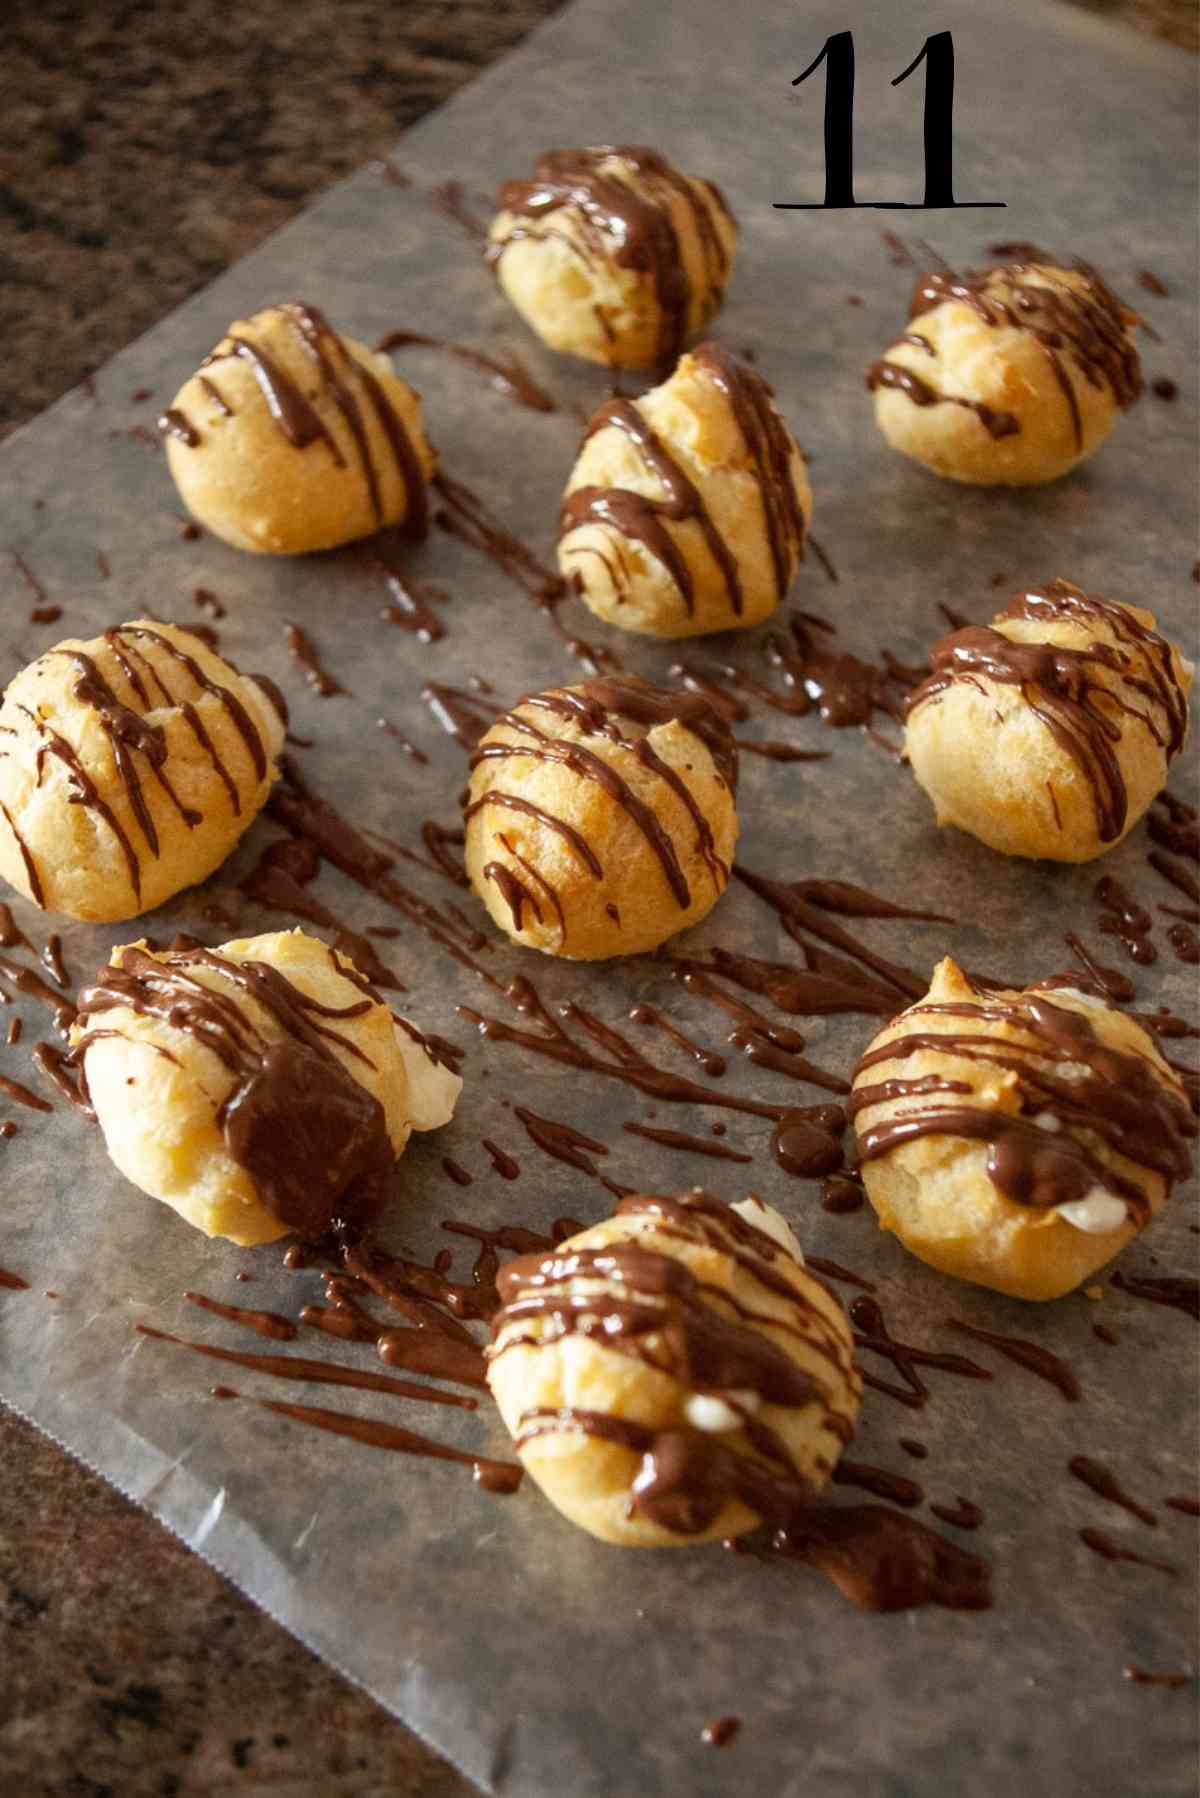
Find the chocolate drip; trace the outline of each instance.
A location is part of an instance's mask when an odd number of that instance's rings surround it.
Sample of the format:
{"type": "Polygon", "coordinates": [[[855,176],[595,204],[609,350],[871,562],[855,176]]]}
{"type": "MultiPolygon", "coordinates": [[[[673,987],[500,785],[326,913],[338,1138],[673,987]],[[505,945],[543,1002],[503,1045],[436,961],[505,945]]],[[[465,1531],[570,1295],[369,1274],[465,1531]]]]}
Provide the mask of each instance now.
{"type": "Polygon", "coordinates": [[[1185,1515],[1196,1517],[1200,1517],[1200,1499],[1187,1495],[1168,1496],[1163,1502],[1169,1507],[1185,1515]]]}
{"type": "Polygon", "coordinates": [[[426,197],[432,207],[461,228],[467,237],[477,243],[487,243],[487,230],[469,211],[464,205],[462,183],[456,180],[449,180],[429,190],[426,197]]]}
{"type": "Polygon", "coordinates": [[[1103,876],[1095,887],[1094,898],[1100,912],[1098,927],[1103,934],[1116,938],[1134,961],[1141,965],[1152,965],[1157,959],[1157,952],[1149,936],[1154,921],[1150,912],[1130,896],[1124,887],[1111,876],[1103,876]]]}
{"type": "Polygon", "coordinates": [[[1119,1269],[1110,1277],[1113,1287],[1147,1301],[1180,1311],[1200,1322],[1200,1282],[1189,1276],[1159,1277],[1128,1274],[1119,1269]]]}
{"type": "MultiPolygon", "coordinates": [[[[1096,1187],[1123,1200],[1133,1221],[1143,1221],[1149,1210],[1143,1187],[1101,1160],[1075,1132],[1093,1134],[1116,1153],[1161,1176],[1167,1187],[1188,1173],[1196,1125],[1185,1099],[1143,1055],[1113,1049],[1101,1040],[1087,1015],[1056,1004],[1039,988],[1010,998],[917,1005],[905,1015],[914,1021],[933,1015],[1017,1028],[1027,1040],[1018,1042],[981,1032],[912,1032],[866,1053],[857,1073],[930,1050],[1014,1073],[1022,1111],[1014,1113],[983,1105],[913,1107],[859,1131],[859,1153],[863,1162],[882,1157],[903,1144],[930,1135],[960,1136],[987,1144],[987,1173],[996,1189],[1016,1204],[1045,1209],[1085,1199],[1096,1187]],[[1086,1070],[1073,1078],[1057,1071],[1066,1064],[1086,1070]],[[1058,1128],[1045,1128],[1043,1118],[1056,1119],[1058,1128]]],[[[869,1087],[855,1094],[859,1111],[888,1098],[887,1092],[869,1087]]]]}
{"type": "Polygon", "coordinates": [[[1069,410],[1077,450],[1083,447],[1082,419],[1064,356],[1092,389],[1109,388],[1117,405],[1126,410],[1138,397],[1142,388],[1139,356],[1125,329],[1132,318],[1094,268],[1078,262],[1069,281],[1029,254],[1034,245],[1014,245],[1015,256],[1000,268],[956,274],[948,269],[918,276],[909,316],[916,320],[952,300],[967,304],[986,326],[1017,329],[1033,336],[1042,348],[1069,410]]]}
{"type": "Polygon", "coordinates": [[[246,1353],[188,1340],[140,1323],[136,1329],[143,1336],[181,1346],[203,1356],[273,1377],[371,1391],[409,1399],[460,1408],[475,1409],[475,1400],[367,1370],[300,1356],[246,1353]]]}
{"type": "Polygon", "coordinates": [[[293,659],[303,671],[308,684],[319,697],[326,697],[344,693],[346,689],[321,664],[318,652],[308,633],[294,623],[289,623],[286,628],[287,647],[293,659]]]}
{"type": "MultiPolygon", "coordinates": [[[[1123,1003],[1134,999],[1136,990],[1134,983],[1117,969],[1098,963],[1075,933],[1068,932],[1063,939],[1086,971],[1087,983],[1093,985],[1105,998],[1114,1003],[1123,1003]]],[[[1057,978],[1063,984],[1070,984],[1074,977],[1065,975],[1057,978]]]]}
{"type": "Polygon", "coordinates": [[[1176,676],[1170,643],[1115,602],[1084,593],[1066,581],[1056,580],[1047,588],[1016,595],[1002,615],[1007,619],[1044,625],[1063,623],[1092,626],[1102,622],[1116,639],[1116,644],[1096,639],[1084,649],[1070,649],[1051,642],[1017,642],[992,627],[972,626],[943,638],[931,651],[932,675],[909,696],[909,715],[957,683],[985,679],[1019,688],[1021,697],[1080,771],[1091,789],[1101,842],[1116,841],[1124,831],[1127,817],[1127,793],[1118,752],[1123,727],[1111,711],[1139,720],[1170,761],[1183,743],[1187,722],[1186,698],[1176,676]],[[1117,677],[1115,689],[1093,675],[1100,668],[1117,677]]]}
{"type": "Polygon", "coordinates": [[[559,1010],[604,1048],[603,1055],[569,1035],[563,1024],[548,1012],[531,983],[519,976],[506,991],[518,1010],[532,1016],[539,1028],[527,1031],[466,1007],[458,1007],[458,1014],[474,1024],[486,1041],[510,1041],[563,1064],[617,1079],[661,1101],[713,1106],[777,1120],[787,1108],[725,1094],[657,1067],[621,1035],[585,1009],[570,1001],[559,1010]]]}
{"type": "Polygon", "coordinates": [[[599,1179],[598,1171],[591,1157],[597,1155],[603,1156],[609,1153],[607,1145],[586,1136],[568,1124],[545,1118],[520,1105],[515,1105],[514,1114],[523,1125],[532,1141],[549,1156],[599,1179]]]}
{"type": "Polygon", "coordinates": [[[918,1483],[906,1477],[881,1468],[849,1460],[843,1456],[834,1468],[832,1478],[834,1483],[857,1487],[906,1509],[915,1508],[924,1501],[924,1492],[918,1483]]]}
{"type": "Polygon", "coordinates": [[[705,1745],[719,1748],[728,1745],[736,1736],[741,1726],[741,1718],[735,1715],[728,1715],[713,1720],[705,1726],[701,1732],[701,1740],[705,1745]]]}
{"type": "Polygon", "coordinates": [[[183,1295],[186,1300],[228,1321],[239,1323],[266,1337],[285,1342],[293,1341],[297,1334],[296,1324],[279,1313],[229,1305],[187,1289],[183,1295]]]}
{"type": "Polygon", "coordinates": [[[220,416],[229,417],[235,416],[234,409],[230,407],[217,385],[207,376],[202,374],[197,377],[198,385],[202,388],[209,400],[217,410],[220,416]]]}
{"type": "Polygon", "coordinates": [[[565,595],[566,587],[561,578],[537,559],[527,546],[490,513],[479,496],[464,484],[455,480],[442,469],[433,478],[433,484],[445,505],[435,518],[440,527],[461,538],[486,555],[542,610],[550,612],[565,595]]]}
{"type": "Polygon", "coordinates": [[[0,979],[10,983],[17,992],[36,999],[51,1011],[56,1029],[65,1037],[76,1016],[76,1009],[71,1000],[61,993],[55,992],[37,973],[5,955],[0,955],[0,979]]]}
{"type": "Polygon", "coordinates": [[[811,968],[821,971],[833,965],[845,983],[847,995],[858,990],[860,1005],[852,1008],[849,1004],[841,1008],[880,1011],[880,995],[891,991],[917,999],[926,991],[925,982],[914,972],[879,956],[829,920],[805,893],[805,882],[787,883],[756,875],[738,863],[733,870],[738,878],[777,912],[785,932],[801,947],[811,968]],[[813,937],[839,953],[832,958],[814,950],[806,937],[813,937]],[[864,968],[879,981],[867,982],[860,973],[864,968]]]}
{"type": "MultiPolygon", "coordinates": [[[[997,440],[1020,432],[1020,423],[1014,414],[993,408],[982,402],[942,392],[905,365],[882,358],[876,360],[867,371],[866,384],[869,391],[884,387],[903,392],[918,407],[950,403],[973,412],[990,436],[997,440]]],[[[926,349],[931,348],[924,339],[919,339],[926,349]]],[[[909,334],[902,341],[913,341],[909,334]]]]}
{"type": "Polygon", "coordinates": [[[863,1376],[867,1384],[913,1409],[921,1409],[927,1402],[931,1392],[916,1369],[924,1367],[976,1380],[991,1381],[992,1373],[965,1357],[922,1349],[899,1341],[891,1335],[881,1307],[873,1297],[864,1295],[854,1299],[849,1307],[851,1321],[855,1328],[855,1345],[891,1362],[905,1383],[902,1387],[868,1373],[863,1376]]]}
{"type": "Polygon", "coordinates": [[[1134,1684],[1144,1686],[1157,1686],[1175,1689],[1181,1689],[1196,1684],[1196,1674],[1187,1672],[1171,1673],[1154,1673],[1133,1665],[1127,1665],[1122,1670],[1122,1678],[1134,1684]]]}
{"type": "Polygon", "coordinates": [[[1157,1518],[1153,1512],[1131,1497],[1120,1484],[1110,1470],[1098,1461],[1082,1455],[1076,1455],[1069,1460],[1068,1467],[1072,1475],[1100,1497],[1124,1509],[1151,1527],[1157,1527],[1157,1518]]]}
{"type": "Polygon", "coordinates": [[[20,1291],[29,1289],[29,1282],[10,1270],[0,1268],[0,1290],[20,1291]]]}
{"type": "Polygon", "coordinates": [[[990,1332],[957,1319],[948,1319],[951,1327],[995,1348],[1004,1356],[1057,1388],[1066,1400],[1077,1403],[1081,1397],[1081,1388],[1072,1368],[1066,1361],[1038,1344],[1019,1338],[990,1332]]]}
{"type": "Polygon", "coordinates": [[[37,1111],[49,1112],[54,1109],[52,1105],[21,1083],[6,1075],[0,1074],[0,1091],[13,1100],[37,1111]]]}
{"type": "Polygon", "coordinates": [[[665,364],[676,360],[685,342],[693,296],[683,250],[669,204],[669,197],[681,198],[688,207],[705,258],[710,285],[719,291],[727,276],[727,258],[714,222],[714,211],[730,217],[720,192],[712,183],[694,184],[677,172],[658,152],[640,145],[545,151],[536,161],[532,180],[507,182],[500,190],[499,205],[516,219],[505,237],[489,246],[488,259],[494,268],[509,244],[527,237],[562,236],[576,254],[649,275],[661,310],[656,359],[665,364]],[[569,238],[542,223],[566,207],[581,224],[581,240],[569,238]],[[635,185],[604,169],[606,160],[618,156],[637,181],[635,185]]]}
{"type": "Polygon", "coordinates": [[[630,1021],[646,1026],[655,1027],[677,1044],[697,1063],[710,1078],[721,1078],[727,1070],[726,1058],[718,1053],[707,1049],[692,1040],[659,1008],[644,1001],[632,1008],[629,1013],[630,1021]]]}
{"type": "Polygon", "coordinates": [[[911,1517],[874,1506],[845,1507],[812,1506],[802,1510],[760,1552],[765,1558],[797,1561],[821,1571],[855,1604],[867,1611],[889,1612],[936,1604],[950,1609],[977,1610],[991,1608],[991,1569],[982,1558],[961,1549],[911,1517]]]}
{"type": "Polygon", "coordinates": [[[931,1503],[929,1508],[932,1514],[942,1521],[964,1530],[976,1530],[984,1519],[984,1513],[978,1505],[959,1495],[955,1505],[931,1503]]]}
{"type": "Polygon", "coordinates": [[[1106,1533],[1096,1528],[1089,1527],[1079,1530],[1079,1539],[1094,1553],[1107,1560],[1132,1563],[1161,1571],[1176,1577],[1179,1570],[1173,1565],[1143,1556],[1123,1547],[1106,1533]]]}
{"type": "MultiPolygon", "coordinates": [[[[236,962],[201,947],[155,957],[130,947],[80,996],[80,1017],[87,1023],[113,1009],[128,1008],[188,1033],[220,1060],[232,1079],[217,1116],[228,1154],[253,1180],[259,1199],[285,1226],[314,1241],[333,1233],[359,1233],[379,1207],[394,1158],[381,1103],[348,1073],[330,1045],[358,1061],[367,1061],[355,1044],[328,1022],[358,1017],[371,1008],[370,998],[341,1008],[324,1006],[295,987],[266,962],[236,962]],[[266,1011],[281,1036],[266,1033],[228,991],[240,990],[266,1011]],[[211,988],[196,976],[201,969],[219,977],[211,988]]],[[[75,1050],[81,1062],[98,1032],[87,1031],[75,1050]]]]}
{"type": "Polygon", "coordinates": [[[845,1127],[845,1115],[839,1106],[815,1107],[820,1116],[814,1117],[811,1111],[795,1110],[789,1112],[776,1124],[771,1141],[772,1152],[777,1163],[786,1172],[795,1177],[813,1179],[832,1173],[841,1167],[843,1155],[839,1131],[845,1127]],[[832,1128],[828,1127],[831,1119],[835,1120],[832,1128]]]}
{"type": "Polygon", "coordinates": [[[389,353],[398,348],[414,346],[438,349],[487,375],[491,386],[505,397],[529,409],[542,413],[554,413],[557,409],[555,401],[534,380],[522,363],[515,356],[502,360],[491,357],[471,347],[421,333],[397,330],[385,335],[376,346],[378,352],[389,353]]]}
{"type": "Polygon", "coordinates": [[[623,1131],[672,1148],[697,1153],[711,1158],[722,1159],[738,1163],[750,1163],[753,1156],[738,1151],[731,1146],[709,1138],[704,1138],[673,1130],[656,1128],[642,1123],[632,1121],[623,1123],[623,1131]]]}

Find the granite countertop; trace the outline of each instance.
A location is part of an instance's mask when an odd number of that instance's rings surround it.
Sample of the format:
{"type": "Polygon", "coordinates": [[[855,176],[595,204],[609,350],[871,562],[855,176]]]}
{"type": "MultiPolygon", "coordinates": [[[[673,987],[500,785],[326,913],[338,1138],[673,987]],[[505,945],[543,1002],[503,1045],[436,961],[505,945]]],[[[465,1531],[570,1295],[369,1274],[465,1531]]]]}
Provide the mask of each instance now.
{"type": "MultiPolygon", "coordinates": [[[[401,132],[557,8],[558,0],[405,0],[340,0],[336,7],[254,0],[220,14],[205,0],[88,0],[10,0],[0,32],[0,325],[6,349],[0,433],[30,418],[295,213],[313,192],[391,147],[401,132]]],[[[314,1658],[144,1514],[9,1413],[0,1411],[0,1758],[5,1788],[31,1798],[320,1793],[327,1798],[465,1798],[474,1789],[395,1721],[314,1658]]],[[[1092,9],[1196,49],[1198,19],[1192,0],[1090,0],[1092,9]]]]}

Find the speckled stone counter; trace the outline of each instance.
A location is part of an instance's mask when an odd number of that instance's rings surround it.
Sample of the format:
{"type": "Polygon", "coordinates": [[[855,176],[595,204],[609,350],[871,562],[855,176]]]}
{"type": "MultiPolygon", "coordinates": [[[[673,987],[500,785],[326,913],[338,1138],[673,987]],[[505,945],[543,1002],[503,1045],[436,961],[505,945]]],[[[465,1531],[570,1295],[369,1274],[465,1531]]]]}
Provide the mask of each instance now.
{"type": "MultiPolygon", "coordinates": [[[[0,30],[0,318],[6,352],[0,428],[26,420],[293,214],[312,192],[392,145],[402,130],[554,9],[556,0],[465,1],[340,0],[338,5],[252,3],[226,14],[199,0],[96,0],[77,6],[10,0],[0,30]]],[[[9,1414],[0,1412],[0,1790],[31,1798],[141,1798],[141,1794],[322,1794],[322,1798],[460,1798],[472,1789],[393,1720],[322,1665],[148,1518],[9,1414]]],[[[1138,8],[1101,3],[1110,17],[1132,12],[1181,43],[1195,39],[1193,6],[1152,0],[1138,8]]]]}

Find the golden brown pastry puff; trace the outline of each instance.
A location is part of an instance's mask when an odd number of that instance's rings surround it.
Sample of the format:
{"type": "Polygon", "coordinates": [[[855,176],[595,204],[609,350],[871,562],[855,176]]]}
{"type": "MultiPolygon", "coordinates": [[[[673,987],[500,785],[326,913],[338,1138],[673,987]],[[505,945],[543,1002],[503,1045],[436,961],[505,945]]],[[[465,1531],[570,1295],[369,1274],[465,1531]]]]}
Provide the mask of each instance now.
{"type": "Polygon", "coordinates": [[[283,701],[267,679],[244,675],[184,627],[136,619],[87,642],[68,638],[41,656],[11,681],[0,706],[0,875],[42,908],[99,923],[134,917],[207,877],[232,851],[268,797],[285,728],[283,701]]]}
{"type": "Polygon", "coordinates": [[[400,1025],[346,957],[297,929],[206,947],[155,951],[140,943],[119,947],[80,998],[80,1015],[71,1032],[74,1057],[115,1165],[128,1179],[206,1234],[253,1246],[295,1232],[309,1239],[363,1228],[382,1201],[384,1180],[414,1129],[430,1129],[449,1121],[462,1081],[432,1060],[418,1034],[400,1025]]]}
{"type": "Polygon", "coordinates": [[[1047,262],[1016,260],[961,276],[947,271],[921,275],[917,280],[907,330],[867,372],[867,386],[874,392],[877,423],[890,445],[944,477],[976,485],[1033,485],[1054,480],[1091,455],[1110,433],[1118,412],[1131,406],[1142,390],[1140,362],[1130,329],[1137,317],[1118,300],[1095,270],[1081,264],[1067,270],[1047,262]]]}
{"type": "Polygon", "coordinates": [[[415,538],[424,535],[427,518],[426,486],[437,462],[422,425],[419,395],[395,374],[388,358],[337,332],[317,307],[294,302],[269,307],[234,324],[160,418],[172,474],[184,504],[200,523],[237,549],[292,555],[327,549],[400,524],[415,538]]]}
{"type": "Polygon", "coordinates": [[[812,497],[802,454],[774,404],[770,387],[756,371],[718,344],[706,343],[683,357],[669,379],[636,401],[617,397],[604,403],[593,418],[563,499],[559,553],[560,572],[595,614],[629,631],[661,637],[683,637],[754,625],[775,611],[795,576],[812,512],[812,497]]]}
{"type": "Polygon", "coordinates": [[[738,829],[735,805],[736,753],[727,725],[702,697],[661,690],[633,676],[606,676],[524,697],[483,736],[474,754],[465,803],[465,866],[473,886],[496,922],[515,942],[567,958],[589,960],[647,951],[706,916],[727,885],[738,829]]]}
{"type": "Polygon", "coordinates": [[[689,339],[700,333],[720,308],[731,267],[737,227],[719,189],[710,181],[683,175],[653,148],[625,145],[549,151],[538,157],[531,179],[506,183],[499,194],[500,211],[491,225],[488,256],[503,291],[527,323],[551,348],[616,368],[645,368],[672,363],[689,339]]]}
{"type": "Polygon", "coordinates": [[[613,1217],[548,1250],[523,1256],[503,1269],[487,1379],[528,1472],[559,1511],[598,1538],[625,1546],[676,1546],[740,1534],[764,1521],[781,1524],[824,1485],[854,1427],[861,1389],[848,1322],[837,1298],[806,1269],[796,1240],[780,1216],[755,1197],[731,1207],[695,1189],[676,1197],[638,1196],[621,1199],[613,1217]]]}
{"type": "Polygon", "coordinates": [[[1086,593],[1068,581],[1017,594],[990,627],[969,626],[944,637],[931,651],[932,674],[909,698],[905,749],[917,779],[935,804],[939,824],[954,824],[1003,853],[1070,862],[1090,861],[1117,842],[1137,823],[1166,782],[1169,763],[1186,739],[1192,667],[1175,646],[1155,632],[1153,613],[1086,593]]]}
{"type": "Polygon", "coordinates": [[[1145,1227],[1189,1168],[1196,1125],[1182,1085],[1141,1025],[1097,995],[1068,985],[1069,975],[1023,990],[979,990],[949,958],[936,968],[929,993],[878,1033],[859,1064],[848,1108],[854,1118],[865,1189],[884,1229],[893,1231],[918,1258],[959,1278],[1031,1301],[1056,1298],[1080,1285],[1145,1227]]]}

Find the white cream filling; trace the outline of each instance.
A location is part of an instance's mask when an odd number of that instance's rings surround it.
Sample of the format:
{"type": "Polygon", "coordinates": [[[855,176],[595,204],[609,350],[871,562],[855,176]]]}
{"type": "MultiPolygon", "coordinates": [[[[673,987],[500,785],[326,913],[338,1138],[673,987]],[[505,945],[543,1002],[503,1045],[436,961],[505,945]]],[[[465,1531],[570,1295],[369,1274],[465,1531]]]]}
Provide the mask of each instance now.
{"type": "Polygon", "coordinates": [[[1100,1187],[1093,1187],[1083,1199],[1057,1206],[1057,1214],[1075,1228],[1088,1233],[1107,1233],[1117,1229],[1127,1221],[1127,1207],[1122,1199],[1100,1187]]]}
{"type": "Polygon", "coordinates": [[[778,1211],[767,1205],[756,1195],[750,1195],[745,1199],[734,1204],[731,1208],[751,1224],[770,1237],[803,1267],[804,1255],[798,1240],[786,1221],[778,1211]]]}
{"type": "MultiPolygon", "coordinates": [[[[701,1432],[717,1434],[733,1431],[741,1427],[743,1419],[730,1403],[718,1395],[690,1393],[684,1403],[683,1409],[686,1421],[701,1432]]],[[[730,1397],[736,1400],[743,1412],[756,1413],[760,1402],[758,1394],[750,1390],[731,1393],[730,1397]]]]}
{"type": "Polygon", "coordinates": [[[462,1078],[433,1060],[426,1049],[400,1026],[395,1025],[395,1036],[408,1079],[408,1114],[411,1127],[419,1132],[438,1128],[450,1121],[463,1085],[462,1078]]]}

